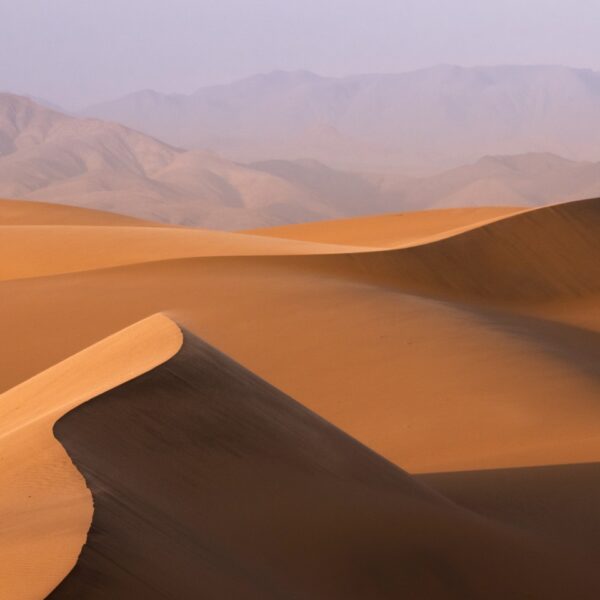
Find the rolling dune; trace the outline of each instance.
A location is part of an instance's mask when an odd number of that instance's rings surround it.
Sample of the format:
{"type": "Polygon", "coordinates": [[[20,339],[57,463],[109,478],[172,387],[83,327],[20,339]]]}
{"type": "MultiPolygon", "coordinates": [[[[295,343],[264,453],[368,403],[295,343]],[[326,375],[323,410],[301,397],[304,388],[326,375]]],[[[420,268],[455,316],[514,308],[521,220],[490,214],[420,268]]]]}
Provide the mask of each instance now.
{"type": "Polygon", "coordinates": [[[3,458],[0,473],[0,519],[3,523],[0,544],[0,597],[24,600],[43,598],[61,581],[74,565],[85,539],[92,515],[91,498],[82,478],[52,434],[52,428],[56,420],[77,405],[156,366],[176,353],[181,343],[181,332],[168,319],[157,315],[134,325],[90,347],[0,395],[0,454],[3,458]]]}
{"type": "Polygon", "coordinates": [[[575,562],[569,556],[511,527],[500,527],[433,494],[398,469],[188,333],[182,350],[162,366],[106,393],[65,415],[55,426],[56,435],[84,474],[96,501],[92,527],[75,568],[48,598],[258,598],[302,598],[327,599],[412,597],[417,598],[565,598],[567,593],[590,599],[600,594],[600,582],[594,574],[593,563],[575,562]]]}
{"type": "Polygon", "coordinates": [[[333,221],[324,221],[259,229],[248,232],[261,235],[324,243],[371,246],[382,248],[433,240],[437,237],[445,237],[451,233],[457,233],[515,213],[525,209],[515,207],[475,207],[467,208],[428,210],[411,213],[390,214],[333,221]]]}
{"type": "Polygon", "coordinates": [[[29,201],[0,199],[0,226],[13,225],[44,225],[63,226],[84,225],[107,226],[133,226],[137,225],[151,227],[165,227],[166,225],[142,220],[113,213],[56,204],[29,201]]]}
{"type": "MultiPolygon", "coordinates": [[[[218,257],[169,260],[46,277],[0,282],[1,324],[8,337],[19,340],[20,354],[8,347],[0,348],[3,364],[2,385],[7,388],[113,332],[157,311],[164,311],[245,366],[391,460],[414,472],[492,468],[600,460],[598,393],[598,334],[582,325],[554,322],[551,315],[538,316],[539,300],[566,301],[575,293],[578,301],[592,302],[597,279],[597,201],[588,201],[514,215],[431,244],[404,249],[330,255],[218,257]],[[499,258],[523,248],[523,260],[504,265],[499,258]],[[487,307],[496,303],[494,292],[504,303],[503,311],[487,307]],[[413,295],[418,283],[430,297],[413,295]],[[572,266],[563,246],[580,262],[572,266]],[[571,226],[578,228],[579,237],[570,233],[571,226]],[[448,302],[454,293],[462,302],[448,302]],[[68,323],[70,335],[61,334],[68,323]]],[[[255,239],[240,234],[246,245],[255,239]]]]}
{"type": "MultiPolygon", "coordinates": [[[[155,261],[214,256],[281,256],[311,254],[321,255],[347,253],[350,247],[257,236],[244,236],[223,232],[197,229],[112,226],[67,226],[11,225],[0,228],[0,250],[3,260],[0,270],[0,279],[15,279],[90,270],[155,261]]],[[[362,251],[362,246],[352,246],[349,250],[362,251]]]]}
{"type": "Polygon", "coordinates": [[[305,597],[364,597],[377,580],[381,598],[417,589],[422,597],[494,597],[591,598],[599,596],[589,565],[598,558],[595,464],[600,462],[600,200],[587,200],[537,209],[473,209],[436,211],[233,233],[153,225],[104,213],[35,203],[0,201],[0,327],[8,343],[0,345],[0,451],[0,487],[0,516],[6,524],[0,545],[0,596],[38,598],[50,592],[73,566],[91,519],[90,494],[50,430],[60,416],[56,430],[95,495],[94,522],[77,566],[52,597],[161,597],[169,581],[180,597],[200,585],[192,567],[202,565],[202,582],[211,597],[305,597]],[[332,427],[336,426],[399,467],[420,476],[415,480],[332,427]],[[182,351],[180,329],[159,311],[190,330],[182,351]],[[293,542],[283,545],[277,529],[293,542]],[[289,396],[320,416],[304,411],[289,396]],[[266,506],[277,518],[269,522],[266,506]]]}
{"type": "Polygon", "coordinates": [[[466,231],[462,234],[447,236],[438,241],[413,246],[399,252],[371,254],[357,257],[366,269],[400,285],[403,290],[438,297],[445,297],[461,301],[484,301],[488,304],[545,302],[561,297],[579,297],[600,292],[600,198],[563,204],[522,212],[466,231]]]}

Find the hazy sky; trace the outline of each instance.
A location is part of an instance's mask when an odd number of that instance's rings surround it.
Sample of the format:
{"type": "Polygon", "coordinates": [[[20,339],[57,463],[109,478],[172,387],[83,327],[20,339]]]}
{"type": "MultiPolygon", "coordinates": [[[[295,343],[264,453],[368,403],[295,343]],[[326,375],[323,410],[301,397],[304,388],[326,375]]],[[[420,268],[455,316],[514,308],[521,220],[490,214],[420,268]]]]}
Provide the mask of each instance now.
{"type": "Polygon", "coordinates": [[[441,63],[464,64],[558,64],[600,69],[600,0],[0,0],[0,89],[39,96],[72,108],[146,88],[168,91],[190,92],[201,86],[276,69],[308,69],[328,76],[368,72],[399,72],[441,63]]]}

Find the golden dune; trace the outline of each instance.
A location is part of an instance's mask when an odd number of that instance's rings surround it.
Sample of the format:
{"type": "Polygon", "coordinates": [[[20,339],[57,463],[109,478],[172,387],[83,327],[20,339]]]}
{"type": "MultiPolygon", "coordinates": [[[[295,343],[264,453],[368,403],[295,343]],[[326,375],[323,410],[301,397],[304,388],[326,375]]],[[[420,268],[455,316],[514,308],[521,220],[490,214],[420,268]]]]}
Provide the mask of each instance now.
{"type": "MultiPolygon", "coordinates": [[[[535,502],[555,502],[561,486],[538,476],[549,497],[543,501],[521,483],[517,469],[600,462],[600,314],[600,200],[587,200],[536,209],[452,209],[233,233],[132,223],[98,213],[34,203],[19,210],[11,201],[0,203],[0,327],[11,343],[0,346],[0,386],[5,392],[0,418],[7,446],[17,468],[0,470],[3,484],[12,490],[2,508],[17,525],[5,552],[12,558],[10,586],[35,570],[36,590],[51,590],[73,565],[91,517],[88,494],[79,475],[50,433],[53,422],[72,407],[168,360],[180,347],[180,329],[162,316],[134,325],[144,333],[131,336],[126,327],[161,312],[399,467],[423,475],[423,480],[462,506],[537,536],[548,536],[568,553],[579,553],[567,523],[577,524],[577,500],[588,481],[582,478],[560,502],[561,516],[553,520],[536,511],[514,513],[521,494],[535,502]],[[28,488],[39,490],[34,510],[19,514],[28,488]],[[515,494],[489,498],[497,480],[514,486],[515,494]],[[42,458],[25,450],[31,443],[50,449],[42,458]],[[61,527],[56,537],[36,535],[61,527]],[[40,473],[57,473],[50,483],[40,473]],[[81,365],[62,374],[66,364],[81,365]],[[40,550],[24,555],[29,546],[40,550]],[[51,550],[56,542],[64,551],[51,550]]],[[[592,556],[600,556],[591,540],[586,547],[592,556]]],[[[557,599],[570,597],[557,588],[557,599]]]]}
{"type": "MultiPolygon", "coordinates": [[[[119,329],[156,312],[163,311],[287,393],[398,464],[412,471],[455,470],[599,460],[600,450],[596,433],[600,417],[595,408],[599,389],[595,369],[598,346],[595,332],[540,316],[551,303],[593,299],[598,282],[597,200],[515,214],[432,243],[400,249],[328,255],[314,253],[301,256],[227,256],[164,260],[77,273],[1,282],[2,326],[8,336],[18,340],[26,361],[5,346],[0,352],[5,368],[1,385],[9,387],[119,329]],[[68,325],[70,335],[60,334],[68,325]],[[501,262],[506,256],[515,264],[501,262]]],[[[253,245],[256,238],[238,234],[244,244],[253,245]]]]}
{"type": "Polygon", "coordinates": [[[182,342],[180,330],[168,319],[158,315],[146,319],[90,347],[0,395],[0,451],[4,465],[0,471],[0,486],[3,491],[0,501],[0,519],[3,524],[0,545],[0,597],[26,600],[46,597],[74,566],[83,544],[92,518],[92,501],[82,477],[52,433],[53,424],[69,410],[95,396],[153,368],[177,352],[182,342]]]}

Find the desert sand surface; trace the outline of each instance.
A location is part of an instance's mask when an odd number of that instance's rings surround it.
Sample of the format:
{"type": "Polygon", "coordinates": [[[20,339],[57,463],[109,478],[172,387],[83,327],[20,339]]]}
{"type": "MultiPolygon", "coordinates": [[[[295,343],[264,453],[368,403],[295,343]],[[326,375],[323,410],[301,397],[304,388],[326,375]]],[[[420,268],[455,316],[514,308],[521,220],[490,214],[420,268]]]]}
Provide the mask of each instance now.
{"type": "Polygon", "coordinates": [[[25,202],[18,200],[0,199],[0,213],[1,217],[0,226],[13,225],[62,225],[129,226],[141,225],[150,227],[155,226],[166,226],[150,221],[145,221],[114,213],[63,205],[30,201],[25,202]]]}
{"type": "Polygon", "coordinates": [[[321,599],[422,597],[467,598],[565,597],[566,592],[588,599],[600,593],[600,579],[593,576],[592,563],[582,565],[519,530],[506,526],[502,527],[450,503],[415,482],[408,475],[188,333],[181,352],[161,366],[84,404],[59,420],[55,434],[84,475],[95,499],[92,528],[75,568],[49,598],[310,598],[321,599]]]}
{"type": "Polygon", "coordinates": [[[177,352],[182,342],[180,330],[166,318],[158,315],[140,322],[90,347],[0,395],[0,453],[3,459],[0,474],[2,529],[0,545],[0,597],[23,600],[45,598],[74,566],[86,537],[92,516],[92,500],[82,477],[52,433],[55,421],[74,407],[104,391],[153,368],[177,352]]]}
{"type": "MultiPolygon", "coordinates": [[[[590,200],[516,214],[434,242],[397,249],[354,251],[329,255],[312,252],[296,256],[218,256],[163,260],[41,277],[6,280],[0,283],[2,327],[8,337],[19,340],[20,356],[9,347],[0,348],[3,363],[2,386],[6,389],[110,334],[148,315],[163,311],[271,383],[399,465],[414,472],[494,468],[600,460],[596,413],[598,334],[593,329],[561,319],[569,307],[588,301],[591,311],[600,286],[598,251],[599,203],[590,200]],[[564,308],[554,316],[547,308],[558,302],[564,308]],[[68,324],[69,336],[60,334],[68,324]]],[[[252,244],[255,237],[238,234],[243,244],[252,244]]],[[[164,234],[164,230],[143,229],[144,234],[164,234]]],[[[53,256],[59,268],[65,252],[53,256]]]]}
{"type": "MultiPolygon", "coordinates": [[[[280,256],[314,254],[324,255],[348,252],[348,247],[291,240],[287,241],[260,236],[241,236],[219,231],[173,228],[110,226],[60,226],[13,225],[5,227],[0,226],[0,252],[4,259],[0,272],[0,279],[13,279],[89,270],[140,263],[200,257],[221,256],[280,256]]],[[[355,246],[349,250],[361,251],[363,247],[355,246]]]]}
{"type": "MultiPolygon", "coordinates": [[[[51,224],[29,224],[28,220],[37,221],[26,214],[18,215],[20,223],[16,224],[11,205],[7,204],[8,220],[13,219],[10,225],[0,225],[0,250],[3,260],[0,270],[0,280],[14,279],[90,270],[140,263],[200,257],[321,255],[369,252],[373,248],[404,247],[445,238],[520,210],[478,209],[427,211],[413,215],[402,214],[366,219],[362,236],[357,236],[359,243],[352,245],[348,243],[356,230],[361,228],[362,219],[328,223],[327,226],[298,226],[297,235],[294,227],[284,229],[248,231],[243,235],[193,228],[145,227],[144,222],[122,223],[116,220],[115,224],[95,225],[93,220],[107,221],[106,213],[91,211],[87,222],[67,225],[51,224]],[[330,238],[318,234],[325,227],[338,234],[330,238]],[[392,231],[396,231],[393,239],[384,238],[392,231]]],[[[41,205],[36,215],[50,214],[49,219],[56,219],[54,212],[41,205]]],[[[74,211],[76,221],[82,211],[74,211]]]]}
{"type": "Polygon", "coordinates": [[[440,237],[445,237],[494,220],[525,210],[519,207],[472,207],[474,208],[427,210],[411,213],[390,214],[333,221],[321,221],[310,223],[257,229],[249,232],[266,236],[335,244],[359,245],[379,247],[394,247],[414,243],[419,244],[440,237]]]}
{"type": "MultiPolygon", "coordinates": [[[[553,567],[555,557],[537,555],[538,543],[577,557],[582,550],[595,559],[598,548],[591,532],[578,547],[575,533],[583,528],[582,514],[590,514],[590,528],[597,519],[592,504],[580,512],[581,496],[593,488],[593,464],[600,462],[600,368],[600,200],[586,200],[533,209],[444,210],[364,219],[329,223],[328,232],[316,225],[230,233],[107,222],[95,225],[78,214],[57,225],[47,205],[32,205],[11,225],[2,226],[4,280],[0,281],[0,327],[11,344],[0,346],[0,385],[10,396],[24,382],[106,337],[158,312],[163,314],[395,465],[414,474],[464,510],[465,563],[452,563],[452,574],[467,566],[487,572],[484,563],[473,563],[488,544],[504,556],[531,556],[531,571],[513,578],[544,586],[543,570],[557,578],[548,589],[529,588],[533,597],[573,598],[565,585],[574,575],[566,558],[563,570],[553,567]],[[476,512],[496,534],[470,521],[476,512]],[[571,463],[577,470],[555,471],[571,463]],[[515,543],[515,530],[525,537],[515,543]]],[[[102,456],[92,449],[103,440],[104,431],[90,432],[90,446],[73,426],[64,440],[93,491],[102,456]]],[[[86,421],[87,410],[112,402],[129,404],[120,396],[123,386],[69,414],[62,423],[86,421]]],[[[455,532],[454,517],[433,507],[431,519],[455,532]]],[[[64,585],[88,585],[76,568],[64,585]]],[[[469,569],[473,597],[486,597],[469,569]]],[[[440,552],[447,559],[455,545],[450,534],[440,552]]],[[[405,515],[386,513],[402,532],[405,515]]],[[[84,566],[88,570],[97,557],[90,544],[84,566]]],[[[421,597],[453,597],[425,587],[421,597]]],[[[0,224],[4,207],[11,215],[12,203],[0,203],[0,224]]],[[[454,597],[464,597],[461,577],[454,597]]],[[[119,480],[106,483],[123,493],[119,480]]],[[[75,528],[80,542],[84,519],[75,528]]],[[[586,571],[586,558],[581,556],[579,567],[586,571]]],[[[308,577],[301,585],[318,585],[308,577]]],[[[239,498],[241,490],[227,489],[239,498]]]]}
{"type": "Polygon", "coordinates": [[[597,508],[600,495],[599,463],[585,463],[461,472],[424,474],[417,477],[419,481],[437,490],[447,498],[466,508],[473,510],[497,522],[507,523],[543,536],[550,541],[558,541],[575,553],[583,553],[593,557],[600,557],[600,514],[597,508]]]}

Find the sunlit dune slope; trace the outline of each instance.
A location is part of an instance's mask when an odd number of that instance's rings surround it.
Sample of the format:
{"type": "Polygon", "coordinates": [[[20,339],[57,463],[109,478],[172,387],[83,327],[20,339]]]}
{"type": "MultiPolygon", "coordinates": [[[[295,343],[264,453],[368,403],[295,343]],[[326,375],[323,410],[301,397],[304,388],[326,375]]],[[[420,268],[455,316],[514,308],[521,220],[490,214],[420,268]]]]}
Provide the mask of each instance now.
{"type": "MultiPolygon", "coordinates": [[[[35,600],[45,597],[65,576],[75,564],[88,530],[92,515],[91,497],[81,476],[52,434],[52,428],[56,420],[77,405],[156,366],[176,353],[182,342],[180,330],[168,319],[157,315],[130,327],[88,348],[0,395],[0,521],[3,525],[0,540],[0,597],[4,599],[35,600]]],[[[62,336],[69,336],[67,323],[62,336]]],[[[16,348],[19,343],[18,338],[14,338],[16,348]]]]}
{"type": "Polygon", "coordinates": [[[286,237],[272,236],[270,230],[258,230],[254,236],[248,232],[244,235],[207,230],[165,227],[145,227],[144,223],[116,215],[112,224],[112,214],[66,207],[47,208],[54,206],[35,203],[6,201],[0,204],[0,252],[3,258],[0,267],[0,280],[49,275],[161,260],[209,256],[326,254],[344,254],[350,252],[372,251],[378,238],[382,246],[391,245],[400,246],[455,234],[465,229],[478,226],[487,215],[487,220],[509,212],[496,209],[477,209],[438,211],[364,219],[363,236],[357,235],[361,242],[354,245],[349,244],[349,238],[361,228],[362,219],[330,223],[333,239],[337,230],[341,233],[339,244],[333,240],[318,240],[319,235],[301,239],[308,227],[299,226],[300,233],[286,237]],[[396,231],[393,242],[376,236],[390,236],[396,231]],[[59,224],[61,217],[67,224],[59,224]]]}
{"type": "Polygon", "coordinates": [[[0,199],[0,226],[11,225],[85,225],[108,226],[133,226],[138,225],[150,227],[165,227],[166,225],[138,219],[114,213],[55,204],[29,201],[0,199]]]}
{"type": "Polygon", "coordinates": [[[448,209],[428,210],[410,213],[389,214],[332,221],[325,221],[258,229],[244,232],[276,237],[325,243],[372,246],[377,247],[392,247],[411,243],[421,243],[437,236],[445,237],[450,233],[457,233],[462,230],[519,212],[525,209],[514,207],[471,207],[448,209]]]}
{"type": "MultiPolygon", "coordinates": [[[[195,229],[146,227],[138,226],[134,227],[60,226],[11,225],[0,228],[0,279],[13,279],[49,275],[162,260],[211,256],[245,256],[315,254],[321,255],[346,253],[349,247],[290,240],[282,240],[260,236],[239,235],[225,232],[195,229]]],[[[362,247],[356,245],[353,250],[362,251],[362,247]]]]}
{"type": "MultiPolygon", "coordinates": [[[[0,283],[0,326],[8,339],[18,340],[18,353],[13,345],[0,346],[1,386],[9,387],[132,322],[163,310],[236,360],[388,458],[414,472],[491,468],[600,460],[598,397],[600,393],[600,334],[587,327],[588,315],[597,308],[598,201],[586,201],[514,215],[434,243],[408,248],[334,255],[210,257],[170,260],[0,283]],[[551,312],[557,302],[561,304],[561,314],[551,312]]],[[[249,245],[255,238],[239,234],[249,245]]]]}
{"type": "Polygon", "coordinates": [[[554,547],[509,527],[502,527],[449,503],[428,491],[398,469],[191,335],[186,335],[183,349],[165,364],[71,411],[56,424],[55,433],[84,475],[94,497],[93,524],[77,565],[49,598],[129,599],[188,598],[308,598],[328,600],[356,598],[468,598],[596,598],[600,592],[600,583],[590,561],[577,563],[554,547]]]}
{"type": "Polygon", "coordinates": [[[465,301],[485,301],[492,304],[550,301],[559,297],[575,297],[600,292],[600,199],[592,199],[531,210],[470,229],[463,233],[397,251],[374,253],[356,257],[365,270],[401,287],[407,291],[465,301]]]}

